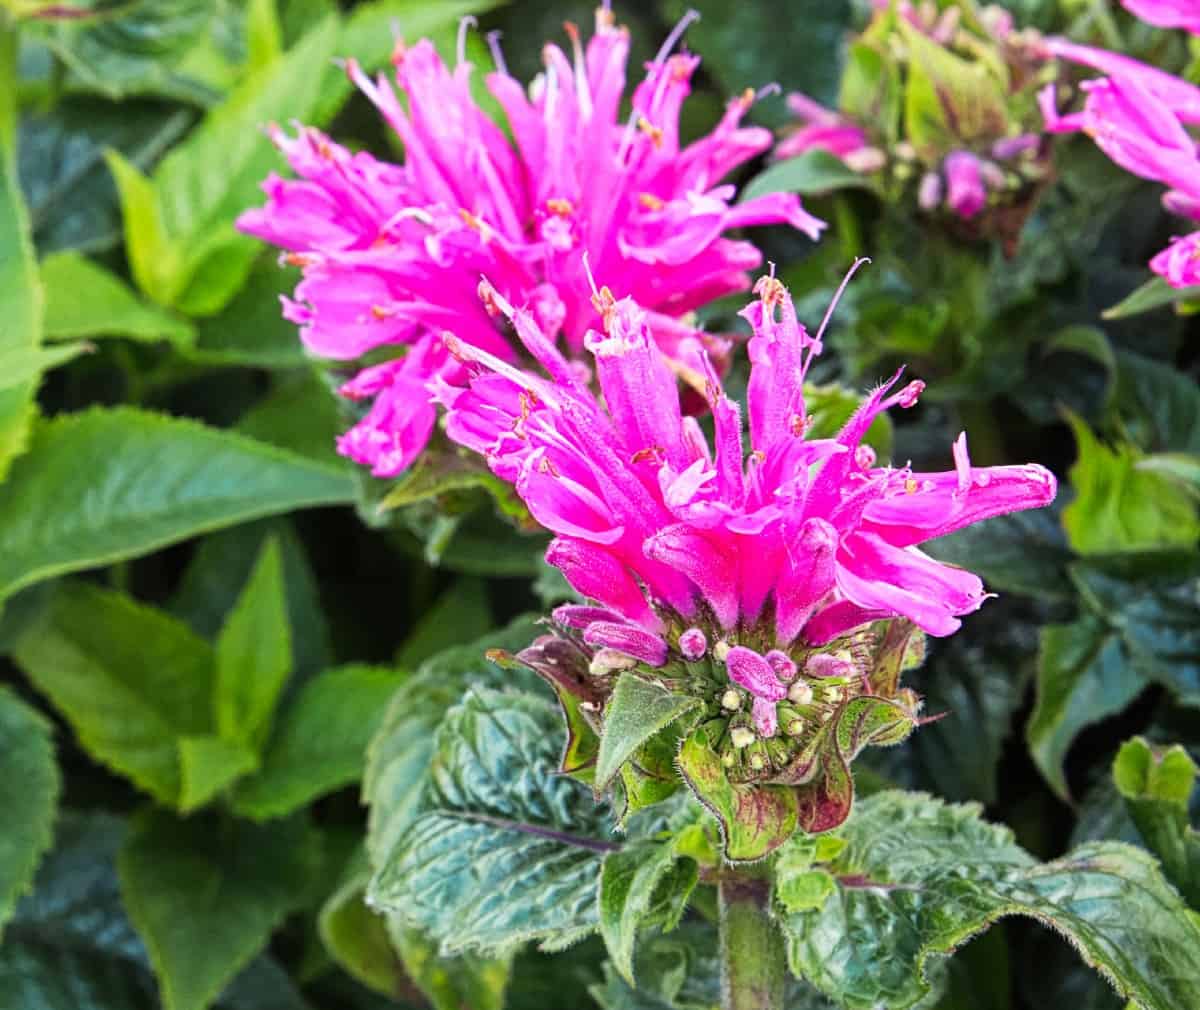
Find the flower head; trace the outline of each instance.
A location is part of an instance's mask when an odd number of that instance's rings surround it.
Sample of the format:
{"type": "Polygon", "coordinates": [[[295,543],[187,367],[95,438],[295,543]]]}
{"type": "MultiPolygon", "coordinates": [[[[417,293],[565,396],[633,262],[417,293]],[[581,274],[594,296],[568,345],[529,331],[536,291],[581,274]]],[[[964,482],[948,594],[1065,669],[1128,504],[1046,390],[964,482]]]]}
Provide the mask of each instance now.
{"type": "Polygon", "coordinates": [[[1200,34],[1200,8],[1194,0],[1121,0],[1123,6],[1132,14],[1145,21],[1163,28],[1182,28],[1194,34],[1200,34]]]}
{"type": "Polygon", "coordinates": [[[967,150],[951,152],[943,162],[946,179],[946,201],[950,210],[962,219],[970,219],[982,211],[988,199],[981,160],[967,150]]]}
{"type": "Polygon", "coordinates": [[[1165,279],[1169,285],[1175,288],[1185,288],[1200,285],[1200,232],[1194,232],[1186,236],[1173,238],[1169,245],[1152,259],[1149,264],[1152,271],[1165,279]]]}
{"type": "Polygon", "coordinates": [[[470,92],[471,65],[462,59],[450,70],[428,40],[397,48],[393,60],[399,97],[384,75],[373,81],[352,61],[346,71],[401,139],[407,156],[399,166],[347,150],[313,129],[270,131],[298,178],[266,180],[266,206],[243,214],[238,227],[283,248],[304,276],[285,308],[311,353],[346,362],[382,347],[408,353],[359,374],[341,391],[375,403],[363,421],[341,439],[339,450],[384,476],[396,475],[423,449],[434,421],[433,391],[463,381],[462,367],[446,351],[439,334],[449,326],[465,341],[510,362],[518,350],[498,323],[494,306],[477,298],[478,279],[485,274],[501,296],[528,312],[542,339],[579,355],[585,333],[600,322],[586,278],[587,265],[619,285],[642,306],[656,345],[696,375],[704,349],[720,354],[724,345],[685,322],[686,314],[716,297],[744,289],[761,256],[750,243],[724,237],[733,228],[783,222],[816,239],[823,226],[790,194],[773,194],[733,205],[734,188],[721,182],[730,171],[772,145],[768,130],[740,125],[755,93],[733,99],[715,130],[686,146],[680,142],[679,115],[699,58],[672,50],[689,18],[672,34],[632,95],[632,115],[620,117],[630,37],[606,8],[597,12],[596,32],[585,46],[570,25],[572,57],[553,44],[543,48],[544,71],[528,90],[506,71],[498,46],[487,87],[505,114],[512,139],[478,105],[470,92]]]}
{"type": "Polygon", "coordinates": [[[788,107],[802,125],[782,139],[773,153],[780,160],[799,156],[812,149],[823,150],[852,165],[870,159],[866,152],[882,153],[870,147],[867,133],[862,127],[803,94],[793,93],[786,98],[788,107]]]}

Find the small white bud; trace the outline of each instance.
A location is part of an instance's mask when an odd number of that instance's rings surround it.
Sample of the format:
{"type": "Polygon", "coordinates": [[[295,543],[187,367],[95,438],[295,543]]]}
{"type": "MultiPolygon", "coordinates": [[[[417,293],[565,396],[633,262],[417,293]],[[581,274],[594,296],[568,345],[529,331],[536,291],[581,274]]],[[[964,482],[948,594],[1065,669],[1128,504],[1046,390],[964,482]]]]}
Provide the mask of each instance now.
{"type": "Polygon", "coordinates": [[[755,742],[756,736],[753,731],[745,727],[734,727],[731,731],[731,741],[734,747],[738,749],[742,749],[749,746],[755,742]]]}
{"type": "Polygon", "coordinates": [[[810,684],[804,680],[798,680],[789,686],[787,697],[793,704],[806,705],[812,702],[813,698],[813,690],[810,684]]]}

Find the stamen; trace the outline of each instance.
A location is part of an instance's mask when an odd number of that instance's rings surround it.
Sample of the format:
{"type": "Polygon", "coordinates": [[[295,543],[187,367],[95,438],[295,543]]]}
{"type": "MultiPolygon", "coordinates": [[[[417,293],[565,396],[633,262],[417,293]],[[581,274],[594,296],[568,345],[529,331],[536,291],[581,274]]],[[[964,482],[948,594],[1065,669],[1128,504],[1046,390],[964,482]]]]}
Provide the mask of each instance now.
{"type": "Polygon", "coordinates": [[[694,9],[688,9],[678,22],[660,48],[653,62],[654,67],[660,67],[670,54],[690,25],[700,19],[700,14],[694,9]]]}
{"type": "Polygon", "coordinates": [[[509,77],[508,71],[500,44],[502,33],[500,30],[493,30],[485,36],[494,64],[498,72],[509,77]]]}
{"type": "Polygon", "coordinates": [[[843,294],[851,279],[861,266],[871,262],[868,257],[857,257],[847,272],[829,304],[813,342],[809,345],[808,352],[802,368],[804,373],[806,374],[817,351],[822,345],[821,341],[834,312],[843,294]]]}
{"type": "Polygon", "coordinates": [[[585,61],[578,27],[572,22],[566,21],[563,26],[572,44],[575,87],[577,98],[580,108],[581,117],[585,120],[591,120],[593,107],[585,61]]]}
{"type": "Polygon", "coordinates": [[[466,49],[467,35],[469,30],[478,26],[477,18],[472,15],[466,15],[460,18],[458,27],[456,47],[457,66],[466,62],[466,49]]]}
{"type": "Polygon", "coordinates": [[[777,82],[770,82],[762,87],[754,94],[754,102],[760,101],[768,97],[782,94],[782,86],[777,82]]]}

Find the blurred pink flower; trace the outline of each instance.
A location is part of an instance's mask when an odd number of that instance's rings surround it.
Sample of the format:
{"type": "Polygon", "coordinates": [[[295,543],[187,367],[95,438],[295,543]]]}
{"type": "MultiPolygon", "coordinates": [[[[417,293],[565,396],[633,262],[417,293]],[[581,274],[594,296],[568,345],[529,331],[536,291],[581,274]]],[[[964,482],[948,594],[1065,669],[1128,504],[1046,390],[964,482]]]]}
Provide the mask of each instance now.
{"type": "Polygon", "coordinates": [[[868,147],[868,138],[864,129],[805,95],[793,92],[787,98],[788,108],[803,125],[780,141],[775,150],[775,157],[780,160],[798,156],[811,149],[820,149],[844,160],[868,147]]]}
{"type": "Polygon", "coordinates": [[[946,202],[951,211],[963,219],[970,219],[977,215],[986,205],[987,195],[980,159],[970,152],[964,151],[956,151],[948,154],[944,161],[944,168],[946,180],[946,202]]]}
{"type": "Polygon", "coordinates": [[[516,359],[515,343],[475,292],[482,274],[507,298],[527,311],[547,342],[563,341],[569,356],[581,354],[584,334],[600,320],[591,304],[585,264],[626,291],[644,308],[655,343],[697,382],[705,349],[721,354],[727,342],[698,332],[686,314],[723,295],[745,289],[762,256],[751,243],[724,237],[731,229],[786,222],[816,240],[825,224],[804,211],[795,195],[776,193],[734,205],[735,189],[720,180],[771,145],[770,131],[739,124],[755,97],[751,91],[731,101],[716,128],[685,147],[679,141],[679,114],[699,58],[671,52],[691,17],[676,27],[632,95],[632,114],[620,120],[630,35],[602,8],[586,48],[570,25],[573,59],[549,43],[543,50],[545,69],[528,90],[508,73],[495,46],[496,70],[485,83],[507,117],[512,139],[482,111],[470,92],[471,65],[461,58],[450,71],[427,39],[396,51],[393,60],[400,99],[383,76],[371,81],[353,61],[346,70],[399,136],[407,156],[399,166],[345,149],[313,129],[301,127],[293,138],[276,127],[270,131],[298,179],[267,178],[265,207],[243,213],[238,227],[282,248],[304,274],[292,300],[284,299],[285,315],[299,325],[304,346],[320,357],[349,362],[379,348],[408,348],[404,356],[367,369],[342,388],[345,395],[374,401],[365,418],[339,440],[339,450],[384,477],[398,474],[423,450],[435,421],[430,391],[463,381],[462,365],[447,354],[439,333],[449,326],[464,340],[508,362],[516,359]]]}
{"type": "MultiPolygon", "coordinates": [[[[598,375],[604,406],[579,380],[568,362],[538,330],[531,313],[506,303],[485,285],[484,293],[510,320],[549,379],[510,366],[492,353],[447,335],[449,350],[470,371],[469,389],[443,389],[450,438],[486,456],[494,473],[512,483],[536,520],[556,536],[546,555],[577,591],[659,641],[669,628],[699,626],[694,645],[758,627],[757,640],[820,645],[872,620],[904,616],[933,635],[948,635],[987,598],[979,577],[922,554],[916,545],[989,517],[1045,505],[1055,497],[1055,477],[1038,465],[975,468],[969,462],[965,434],[953,444],[954,470],[920,474],[907,467],[878,466],[863,438],[875,416],[892,407],[912,408],[924,387],[918,380],[896,388],[900,373],[873,391],[836,438],[809,439],[803,387],[829,315],[814,338],[797,321],[792,301],[781,283],[769,276],[755,286],[759,297],[742,312],[753,328],[748,396],[750,453],[744,455],[742,409],[727,397],[713,368],[705,362],[707,398],[714,418],[714,448],[694,419],[683,415],[674,377],[653,344],[646,315],[630,299],[614,300],[606,287],[595,295],[604,329],[585,338],[598,375]]],[[[729,652],[730,674],[770,705],[780,693],[759,662],[729,652]]],[[[594,639],[620,653],[622,645],[610,619],[594,639]]],[[[641,637],[629,654],[640,660],[664,650],[641,637]]],[[[796,672],[781,667],[774,672],[783,683],[796,672]]]]}
{"type": "Polygon", "coordinates": [[[1195,34],[1200,34],[1200,5],[1194,0],[1121,0],[1123,6],[1138,18],[1163,28],[1181,28],[1195,34]]]}
{"type": "Polygon", "coordinates": [[[1185,288],[1200,285],[1200,232],[1194,232],[1186,236],[1172,239],[1168,247],[1156,255],[1149,264],[1152,271],[1165,279],[1172,288],[1185,288]]]}

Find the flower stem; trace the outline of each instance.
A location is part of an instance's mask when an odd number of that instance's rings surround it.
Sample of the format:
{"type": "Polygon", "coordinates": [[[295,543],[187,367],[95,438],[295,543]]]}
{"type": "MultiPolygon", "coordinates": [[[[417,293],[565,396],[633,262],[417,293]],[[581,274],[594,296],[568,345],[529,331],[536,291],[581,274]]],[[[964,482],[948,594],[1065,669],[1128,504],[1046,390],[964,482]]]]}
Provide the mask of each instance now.
{"type": "Polygon", "coordinates": [[[721,874],[719,885],[719,904],[722,1010],[783,1010],[787,967],[783,938],[779,928],[768,913],[769,881],[727,868],[721,874]]]}

